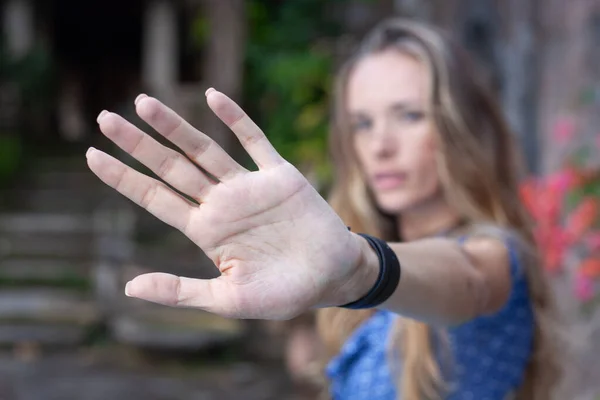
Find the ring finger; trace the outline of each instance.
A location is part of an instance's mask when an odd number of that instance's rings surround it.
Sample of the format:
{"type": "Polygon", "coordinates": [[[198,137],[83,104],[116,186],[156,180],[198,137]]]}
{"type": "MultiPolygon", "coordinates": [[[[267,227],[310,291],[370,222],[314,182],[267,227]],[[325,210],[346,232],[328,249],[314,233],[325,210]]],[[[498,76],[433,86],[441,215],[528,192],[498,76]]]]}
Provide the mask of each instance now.
{"type": "Polygon", "coordinates": [[[154,139],[117,114],[104,111],[98,117],[99,126],[104,135],[151,170],[163,180],[178,190],[200,202],[208,190],[215,184],[188,159],[176,151],[164,146],[154,139]]]}

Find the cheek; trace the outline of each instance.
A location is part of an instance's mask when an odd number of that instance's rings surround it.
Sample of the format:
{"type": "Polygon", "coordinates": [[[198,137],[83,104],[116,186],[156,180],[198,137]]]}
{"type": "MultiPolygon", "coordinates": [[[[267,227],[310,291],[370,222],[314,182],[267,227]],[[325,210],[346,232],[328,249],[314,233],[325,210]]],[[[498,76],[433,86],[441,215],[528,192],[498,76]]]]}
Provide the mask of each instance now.
{"type": "Polygon", "coordinates": [[[418,148],[414,148],[413,154],[415,155],[414,162],[415,172],[414,176],[415,180],[413,181],[424,193],[431,194],[439,191],[441,185],[438,172],[438,167],[437,156],[438,146],[433,137],[430,137],[420,143],[419,144],[418,148]]]}
{"type": "Polygon", "coordinates": [[[419,180],[424,188],[426,188],[428,192],[431,191],[436,191],[439,187],[439,177],[436,160],[432,151],[431,156],[426,158],[421,165],[419,176],[419,180]]]}
{"type": "Polygon", "coordinates": [[[437,145],[433,135],[424,135],[424,137],[419,140],[415,140],[408,153],[413,156],[413,165],[416,170],[416,174],[421,178],[425,178],[437,176],[437,162],[436,158],[437,150],[437,145]]]}

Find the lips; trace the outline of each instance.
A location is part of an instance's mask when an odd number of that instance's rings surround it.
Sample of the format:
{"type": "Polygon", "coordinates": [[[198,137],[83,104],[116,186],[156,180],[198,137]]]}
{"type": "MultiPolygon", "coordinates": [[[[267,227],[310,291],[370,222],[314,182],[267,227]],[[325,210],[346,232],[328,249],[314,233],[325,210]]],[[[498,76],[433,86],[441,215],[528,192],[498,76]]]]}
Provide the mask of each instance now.
{"type": "Polygon", "coordinates": [[[406,182],[407,178],[407,174],[399,172],[394,172],[392,173],[380,173],[373,176],[373,183],[374,189],[379,190],[390,190],[398,188],[402,186],[406,182]]]}

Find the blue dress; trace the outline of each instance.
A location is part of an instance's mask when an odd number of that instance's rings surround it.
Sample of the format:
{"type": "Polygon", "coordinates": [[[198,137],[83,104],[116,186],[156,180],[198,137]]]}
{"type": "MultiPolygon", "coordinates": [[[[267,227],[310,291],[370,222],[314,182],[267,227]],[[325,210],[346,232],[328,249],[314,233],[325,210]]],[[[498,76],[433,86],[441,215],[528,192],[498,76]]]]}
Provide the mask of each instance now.
{"type": "MultiPolygon", "coordinates": [[[[479,317],[461,325],[446,330],[453,361],[451,374],[444,372],[445,382],[450,385],[446,400],[505,400],[520,384],[533,349],[534,317],[527,284],[516,249],[512,242],[507,242],[510,258],[512,289],[507,302],[495,315],[479,317]]],[[[345,343],[339,354],[330,361],[326,371],[330,382],[330,392],[333,400],[398,400],[397,382],[401,374],[399,360],[394,362],[394,374],[390,367],[390,337],[397,315],[387,311],[378,311],[369,319],[359,326],[345,343]]]]}

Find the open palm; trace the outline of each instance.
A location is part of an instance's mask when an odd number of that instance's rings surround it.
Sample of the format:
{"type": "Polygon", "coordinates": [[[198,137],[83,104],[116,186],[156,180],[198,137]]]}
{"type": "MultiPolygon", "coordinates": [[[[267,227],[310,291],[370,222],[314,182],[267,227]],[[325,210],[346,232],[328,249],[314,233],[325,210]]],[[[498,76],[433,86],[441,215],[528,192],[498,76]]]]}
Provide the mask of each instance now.
{"type": "Polygon", "coordinates": [[[101,131],[120,147],[148,167],[169,185],[197,201],[190,202],[163,183],[134,170],[99,150],[91,149],[87,152],[88,165],[100,179],[165,222],[181,231],[202,249],[222,273],[218,278],[206,280],[186,278],[163,273],[142,274],[127,284],[126,292],[130,296],[172,306],[196,307],[225,316],[240,318],[284,319],[293,317],[312,307],[338,304],[356,299],[355,283],[362,249],[360,239],[348,232],[344,224],[300,172],[278,154],[263,133],[235,103],[223,94],[212,89],[207,92],[207,102],[218,117],[229,126],[258,166],[259,171],[248,171],[237,163],[209,137],[195,129],[173,111],[154,98],[142,95],[136,99],[137,114],[157,131],[180,148],[187,157],[162,145],[116,114],[103,111],[98,118],[101,131]],[[217,180],[200,171],[199,166],[217,180]]]}

